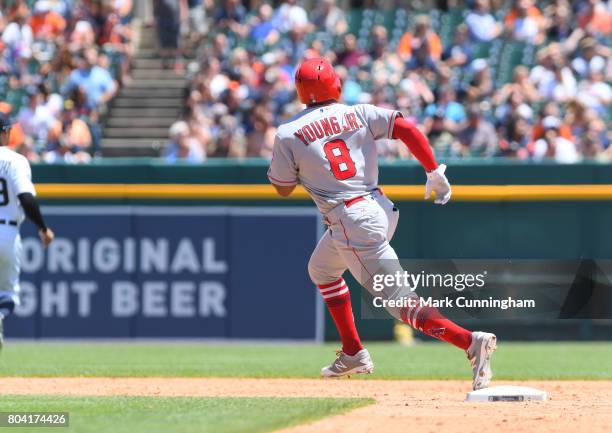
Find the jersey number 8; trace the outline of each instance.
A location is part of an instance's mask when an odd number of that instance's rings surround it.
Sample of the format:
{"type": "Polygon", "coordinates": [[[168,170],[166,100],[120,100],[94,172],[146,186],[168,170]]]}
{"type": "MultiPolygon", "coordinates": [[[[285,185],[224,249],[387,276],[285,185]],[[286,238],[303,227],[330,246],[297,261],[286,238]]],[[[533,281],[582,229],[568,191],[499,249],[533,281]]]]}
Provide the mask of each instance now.
{"type": "Polygon", "coordinates": [[[351,158],[349,150],[345,142],[341,138],[327,142],[323,147],[324,153],[330,164],[331,170],[337,180],[345,180],[355,176],[356,172],[355,162],[351,158]]]}

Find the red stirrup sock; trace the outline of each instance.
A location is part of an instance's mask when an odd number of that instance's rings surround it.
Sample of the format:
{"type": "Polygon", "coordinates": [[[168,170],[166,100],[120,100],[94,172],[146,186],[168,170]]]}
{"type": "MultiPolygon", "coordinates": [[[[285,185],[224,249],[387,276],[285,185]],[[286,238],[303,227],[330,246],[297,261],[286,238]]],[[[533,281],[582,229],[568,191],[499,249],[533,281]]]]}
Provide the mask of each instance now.
{"type": "Polygon", "coordinates": [[[464,350],[468,349],[471,343],[472,333],[451,321],[451,320],[443,316],[437,308],[424,306],[422,307],[417,306],[412,308],[406,308],[402,309],[401,314],[402,320],[412,327],[421,331],[430,336],[444,341],[464,350]]]}
{"type": "Polygon", "coordinates": [[[318,286],[321,294],[334,321],[342,342],[342,351],[349,355],[353,355],[363,349],[355,324],[352,309],[350,295],[347,285],[342,278],[332,283],[318,286]]]}

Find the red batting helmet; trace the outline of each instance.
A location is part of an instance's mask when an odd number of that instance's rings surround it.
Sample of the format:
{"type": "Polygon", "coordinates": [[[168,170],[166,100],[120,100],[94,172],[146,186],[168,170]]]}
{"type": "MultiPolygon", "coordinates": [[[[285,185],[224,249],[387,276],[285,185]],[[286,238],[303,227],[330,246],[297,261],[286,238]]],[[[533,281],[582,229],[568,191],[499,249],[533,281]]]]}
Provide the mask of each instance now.
{"type": "Polygon", "coordinates": [[[320,58],[307,59],[300,65],[295,74],[295,82],[299,98],[302,103],[308,105],[329,100],[339,100],[341,92],[341,82],[339,77],[334,70],[332,66],[326,59],[320,58]]]}

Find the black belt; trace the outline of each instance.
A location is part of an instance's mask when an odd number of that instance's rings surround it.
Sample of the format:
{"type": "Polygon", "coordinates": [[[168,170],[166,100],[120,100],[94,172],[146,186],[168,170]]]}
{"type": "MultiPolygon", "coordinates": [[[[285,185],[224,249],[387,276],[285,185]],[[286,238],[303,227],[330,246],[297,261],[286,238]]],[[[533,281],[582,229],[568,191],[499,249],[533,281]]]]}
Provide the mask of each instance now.
{"type": "Polygon", "coordinates": [[[0,219],[0,225],[7,225],[16,226],[18,225],[17,221],[12,220],[8,220],[0,219]]]}

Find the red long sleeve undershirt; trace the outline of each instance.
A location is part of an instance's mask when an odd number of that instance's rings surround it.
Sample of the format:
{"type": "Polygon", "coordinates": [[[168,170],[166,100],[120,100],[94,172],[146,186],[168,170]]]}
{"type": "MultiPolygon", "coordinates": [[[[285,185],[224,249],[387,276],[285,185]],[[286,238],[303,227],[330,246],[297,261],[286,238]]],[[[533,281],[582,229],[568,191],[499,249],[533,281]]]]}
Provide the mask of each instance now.
{"type": "Polygon", "coordinates": [[[398,116],[395,120],[392,136],[395,139],[399,139],[405,144],[427,172],[437,169],[438,165],[428,140],[424,134],[410,122],[402,117],[398,116]]]}

